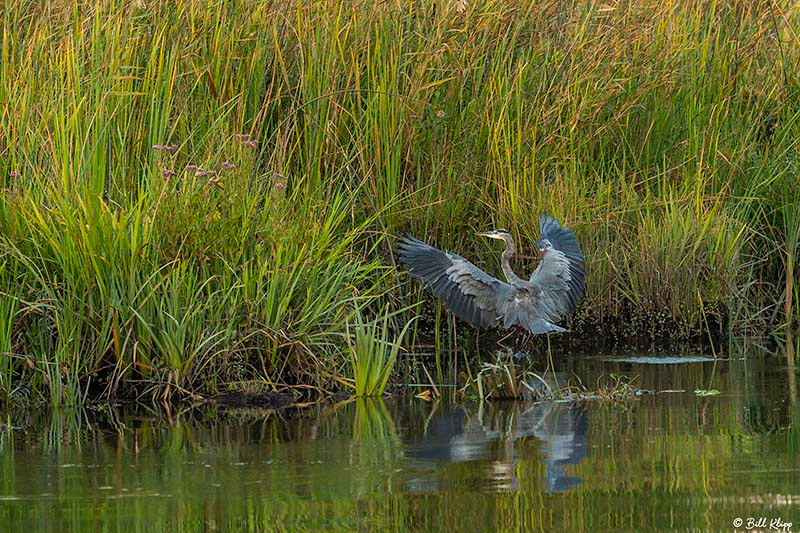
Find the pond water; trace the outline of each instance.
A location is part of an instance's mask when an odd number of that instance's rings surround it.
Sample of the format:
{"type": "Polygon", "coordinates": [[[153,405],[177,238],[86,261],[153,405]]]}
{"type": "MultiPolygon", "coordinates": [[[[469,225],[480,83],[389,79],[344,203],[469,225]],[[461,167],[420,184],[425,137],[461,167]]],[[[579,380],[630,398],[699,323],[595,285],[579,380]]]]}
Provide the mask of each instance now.
{"type": "Polygon", "coordinates": [[[775,359],[694,360],[654,365],[645,359],[615,360],[599,357],[569,357],[561,369],[590,385],[612,373],[638,376],[636,386],[656,392],[620,402],[592,400],[581,403],[475,403],[429,402],[411,397],[380,401],[356,401],[316,406],[288,414],[204,408],[169,414],[105,406],[88,411],[59,412],[4,422],[24,428],[0,430],[0,531],[134,531],[139,532],[250,531],[631,531],[676,530],[733,531],[741,518],[740,530],[800,530],[800,432],[795,374],[775,359]]]}

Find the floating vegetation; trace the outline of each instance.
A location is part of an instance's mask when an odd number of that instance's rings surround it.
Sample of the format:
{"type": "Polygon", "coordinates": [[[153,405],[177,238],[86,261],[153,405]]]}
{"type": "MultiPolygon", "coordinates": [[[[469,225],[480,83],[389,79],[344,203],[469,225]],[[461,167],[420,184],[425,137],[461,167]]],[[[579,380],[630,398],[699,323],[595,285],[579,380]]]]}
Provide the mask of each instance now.
{"type": "Polygon", "coordinates": [[[694,392],[695,395],[700,397],[713,396],[720,394],[720,391],[716,389],[711,389],[707,390],[703,389],[696,389],[694,392]]]}
{"type": "Polygon", "coordinates": [[[554,390],[549,383],[533,371],[532,364],[498,353],[493,362],[485,362],[481,365],[480,370],[474,378],[468,380],[462,391],[462,395],[476,398],[482,401],[492,399],[522,399],[531,400],[557,397],[559,392],[558,387],[554,390]]]}
{"type": "Polygon", "coordinates": [[[595,391],[590,391],[585,389],[579,390],[578,396],[584,399],[595,398],[603,400],[618,401],[624,401],[651,392],[639,389],[634,386],[634,382],[638,379],[638,375],[630,376],[611,373],[608,380],[603,377],[599,378],[595,391]]]}
{"type": "Polygon", "coordinates": [[[601,375],[594,389],[589,389],[579,382],[575,383],[576,379],[549,372],[541,373],[534,370],[534,364],[518,354],[509,352],[508,354],[497,353],[494,361],[482,363],[480,370],[474,378],[468,380],[461,392],[463,396],[480,400],[497,400],[512,399],[537,401],[557,399],[567,401],[574,401],[592,399],[623,401],[650,392],[635,388],[634,383],[639,377],[611,373],[608,379],[601,375]]]}

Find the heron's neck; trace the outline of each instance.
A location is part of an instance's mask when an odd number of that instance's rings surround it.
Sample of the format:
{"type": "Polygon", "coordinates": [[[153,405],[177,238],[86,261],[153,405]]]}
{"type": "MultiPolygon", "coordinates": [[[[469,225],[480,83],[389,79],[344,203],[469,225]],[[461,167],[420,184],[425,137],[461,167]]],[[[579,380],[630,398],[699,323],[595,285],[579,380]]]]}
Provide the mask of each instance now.
{"type": "Polygon", "coordinates": [[[508,282],[514,284],[523,281],[512,271],[510,264],[510,260],[513,256],[515,252],[515,247],[513,239],[509,236],[505,236],[503,240],[505,241],[505,248],[502,254],[501,259],[502,268],[508,282]]]}

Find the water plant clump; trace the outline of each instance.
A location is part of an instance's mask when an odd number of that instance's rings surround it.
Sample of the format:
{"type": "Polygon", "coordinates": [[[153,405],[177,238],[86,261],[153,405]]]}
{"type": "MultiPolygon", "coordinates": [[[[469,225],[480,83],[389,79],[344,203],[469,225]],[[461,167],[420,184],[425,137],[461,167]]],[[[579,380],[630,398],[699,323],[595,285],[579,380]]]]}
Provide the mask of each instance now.
{"type": "Polygon", "coordinates": [[[563,390],[557,382],[536,372],[532,364],[516,360],[512,357],[508,357],[499,353],[494,361],[482,363],[479,372],[472,378],[466,380],[466,384],[460,393],[467,398],[474,398],[482,401],[495,399],[504,400],[516,399],[521,400],[535,400],[561,398],[563,390]]]}
{"type": "Polygon", "coordinates": [[[163,399],[212,395],[241,384],[275,392],[298,386],[327,394],[354,378],[347,338],[356,307],[374,317],[388,300],[395,311],[422,301],[420,332],[409,330],[408,341],[423,342],[422,329],[430,328],[438,354],[476,335],[466,324],[441,318],[441,310],[396,272],[395,238],[406,231],[463,254],[493,276],[500,272],[496,250],[471,236],[478,228],[505,227],[518,244],[515,271],[531,271],[540,212],[551,213],[573,230],[586,256],[586,297],[563,340],[566,348],[577,335],[701,340],[739,335],[788,334],[798,323],[798,144],[800,124],[798,6],[792,2],[642,5],[493,0],[432,7],[424,2],[232,2],[223,17],[193,4],[113,1],[94,6],[29,2],[3,4],[3,59],[0,70],[0,399],[23,397],[54,404],[81,403],[91,398],[128,396],[163,399]]]}
{"type": "Polygon", "coordinates": [[[353,379],[352,385],[356,396],[382,396],[384,392],[401,350],[403,341],[414,320],[408,321],[397,334],[390,338],[392,326],[392,314],[385,307],[377,317],[371,321],[365,319],[358,309],[355,314],[355,322],[350,329],[348,341],[353,379]]]}
{"type": "Polygon", "coordinates": [[[589,388],[572,376],[554,372],[550,367],[543,371],[529,358],[529,354],[509,351],[503,352],[496,352],[494,360],[482,363],[476,375],[465,379],[465,386],[459,391],[462,398],[482,401],[491,400],[517,400],[532,401],[555,400],[571,401],[594,400],[623,401],[639,396],[647,392],[635,387],[637,376],[614,374],[599,376],[595,387],[589,388]]]}

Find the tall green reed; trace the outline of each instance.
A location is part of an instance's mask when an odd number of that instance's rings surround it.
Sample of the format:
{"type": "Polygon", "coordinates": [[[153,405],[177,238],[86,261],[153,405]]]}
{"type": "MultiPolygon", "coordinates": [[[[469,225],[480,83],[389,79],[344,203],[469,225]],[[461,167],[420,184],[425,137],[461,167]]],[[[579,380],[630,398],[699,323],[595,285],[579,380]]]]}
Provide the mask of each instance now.
{"type": "MultiPolygon", "coordinates": [[[[18,296],[18,291],[11,293],[0,293],[0,396],[5,403],[9,402],[13,388],[14,357],[14,337],[16,333],[15,323],[18,319],[19,304],[17,300],[18,296]]],[[[13,280],[13,272],[9,271],[7,260],[0,265],[0,281],[3,287],[13,289],[17,285],[13,280]]]]}
{"type": "Polygon", "coordinates": [[[386,308],[372,321],[364,320],[359,309],[355,315],[355,320],[348,338],[354,387],[357,396],[380,396],[384,394],[389,379],[395,365],[402,346],[403,340],[413,321],[409,321],[390,339],[391,331],[395,328],[391,321],[392,315],[386,308]]]}

